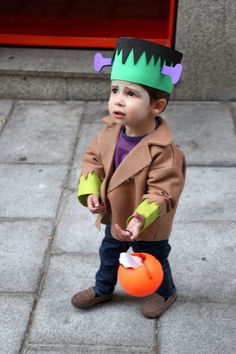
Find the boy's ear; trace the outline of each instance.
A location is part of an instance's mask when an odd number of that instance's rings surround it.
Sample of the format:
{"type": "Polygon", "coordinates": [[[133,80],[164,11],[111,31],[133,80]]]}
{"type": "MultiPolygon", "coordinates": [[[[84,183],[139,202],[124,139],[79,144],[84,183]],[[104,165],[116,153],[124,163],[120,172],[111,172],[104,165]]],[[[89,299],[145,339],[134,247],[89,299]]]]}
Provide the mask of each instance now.
{"type": "Polygon", "coordinates": [[[162,112],[162,110],[163,112],[167,104],[167,100],[164,98],[160,98],[162,99],[159,99],[152,103],[153,111],[154,109],[155,114],[158,114],[162,112]]]}

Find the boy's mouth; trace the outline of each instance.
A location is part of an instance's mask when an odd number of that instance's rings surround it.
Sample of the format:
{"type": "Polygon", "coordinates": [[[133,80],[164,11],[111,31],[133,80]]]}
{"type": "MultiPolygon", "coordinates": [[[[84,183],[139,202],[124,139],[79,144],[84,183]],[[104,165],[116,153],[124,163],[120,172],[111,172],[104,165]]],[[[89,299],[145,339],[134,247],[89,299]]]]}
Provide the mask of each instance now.
{"type": "Polygon", "coordinates": [[[114,111],[113,114],[116,118],[120,118],[125,117],[126,114],[120,111],[114,111]]]}

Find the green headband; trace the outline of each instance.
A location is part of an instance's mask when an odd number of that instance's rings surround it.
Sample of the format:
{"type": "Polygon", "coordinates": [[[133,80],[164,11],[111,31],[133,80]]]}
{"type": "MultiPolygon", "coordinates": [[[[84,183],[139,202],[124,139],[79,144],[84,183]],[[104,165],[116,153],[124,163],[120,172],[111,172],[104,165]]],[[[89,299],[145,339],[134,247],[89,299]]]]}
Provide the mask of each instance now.
{"type": "Polygon", "coordinates": [[[111,80],[122,80],[145,85],[157,89],[170,93],[172,92],[174,86],[173,79],[170,74],[166,73],[168,70],[173,73],[178,71],[178,81],[181,75],[182,67],[179,63],[181,63],[182,53],[167,47],[151,42],[139,39],[131,38],[120,38],[117,42],[112,61],[111,80]]]}

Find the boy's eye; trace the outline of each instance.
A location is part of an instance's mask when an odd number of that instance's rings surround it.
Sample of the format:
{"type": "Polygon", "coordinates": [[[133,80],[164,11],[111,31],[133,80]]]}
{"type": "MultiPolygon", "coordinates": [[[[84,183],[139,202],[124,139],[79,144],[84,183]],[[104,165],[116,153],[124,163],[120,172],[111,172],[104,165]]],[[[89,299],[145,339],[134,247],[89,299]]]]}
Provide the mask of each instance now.
{"type": "Polygon", "coordinates": [[[118,89],[116,88],[112,88],[111,90],[112,94],[113,92],[114,94],[118,92],[118,89]]]}
{"type": "Polygon", "coordinates": [[[130,97],[136,96],[134,92],[133,91],[129,91],[127,92],[128,96],[132,96],[130,97]]]}

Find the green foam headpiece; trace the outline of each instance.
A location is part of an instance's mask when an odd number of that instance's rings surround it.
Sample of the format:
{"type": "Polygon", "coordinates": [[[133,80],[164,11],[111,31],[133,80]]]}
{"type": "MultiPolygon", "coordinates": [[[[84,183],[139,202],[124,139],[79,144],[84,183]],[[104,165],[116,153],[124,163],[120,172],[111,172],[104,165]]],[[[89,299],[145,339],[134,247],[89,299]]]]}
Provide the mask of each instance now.
{"type": "Polygon", "coordinates": [[[122,80],[145,85],[157,89],[170,93],[172,92],[174,85],[178,81],[181,74],[182,68],[180,64],[182,57],[182,53],[165,46],[144,40],[132,38],[119,38],[113,55],[112,62],[111,80],[122,80]],[[165,70],[174,72],[181,71],[178,75],[178,80],[174,81],[170,74],[164,74],[165,70]]]}

